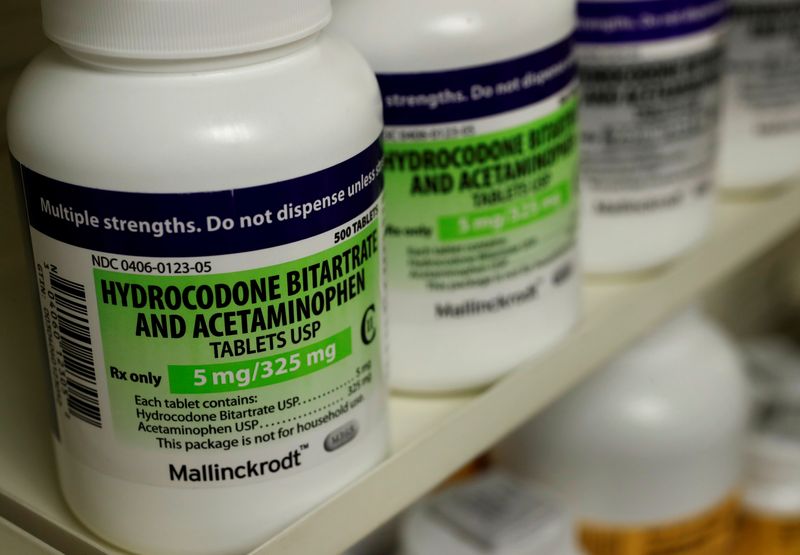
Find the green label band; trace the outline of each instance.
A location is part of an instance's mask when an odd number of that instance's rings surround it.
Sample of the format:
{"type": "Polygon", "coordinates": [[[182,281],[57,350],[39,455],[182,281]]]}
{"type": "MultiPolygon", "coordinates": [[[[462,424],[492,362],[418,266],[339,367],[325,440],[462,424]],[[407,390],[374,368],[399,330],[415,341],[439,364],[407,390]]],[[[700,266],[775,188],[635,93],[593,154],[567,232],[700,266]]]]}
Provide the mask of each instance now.
{"type": "Polygon", "coordinates": [[[572,200],[572,185],[565,182],[534,195],[532,199],[525,199],[500,208],[484,211],[471,212],[442,218],[438,221],[439,238],[444,241],[448,241],[481,238],[503,233],[541,220],[568,207],[572,200]]]}
{"type": "Polygon", "coordinates": [[[571,97],[546,116],[504,130],[458,139],[422,142],[390,142],[386,143],[386,239],[389,278],[394,287],[409,289],[457,289],[468,284],[486,284],[523,273],[565,251],[574,244],[577,213],[576,203],[577,163],[576,99],[571,97]]]}
{"type": "Polygon", "coordinates": [[[350,356],[352,351],[351,330],[348,328],[342,332],[306,347],[272,356],[233,363],[210,365],[169,365],[169,383],[171,393],[182,394],[201,394],[231,392],[259,388],[304,377],[326,368],[350,356]]]}

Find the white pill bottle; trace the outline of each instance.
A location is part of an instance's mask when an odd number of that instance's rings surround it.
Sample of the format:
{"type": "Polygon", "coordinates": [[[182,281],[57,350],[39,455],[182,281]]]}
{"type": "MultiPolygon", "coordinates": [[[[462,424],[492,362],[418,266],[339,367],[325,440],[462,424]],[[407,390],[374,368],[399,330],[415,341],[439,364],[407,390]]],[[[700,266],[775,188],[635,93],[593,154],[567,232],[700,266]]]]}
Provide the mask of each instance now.
{"type": "Polygon", "coordinates": [[[747,345],[750,372],[756,398],[759,402],[757,420],[748,443],[745,478],[742,489],[742,510],[739,521],[739,531],[736,555],[792,555],[800,552],[800,394],[800,357],[796,344],[784,338],[767,336],[753,341],[747,345]]]}
{"type": "Polygon", "coordinates": [[[726,0],[580,0],[578,6],[577,48],[582,86],[581,132],[582,246],[585,271],[598,275],[642,271],[665,263],[689,250],[703,238],[711,222],[719,121],[720,79],[722,64],[722,22],[727,6],[726,0]]]}
{"type": "Polygon", "coordinates": [[[207,0],[165,1],[45,0],[43,6],[45,31],[57,45],[35,59],[20,78],[9,107],[9,142],[26,202],[53,382],[55,447],[63,492],[70,507],[86,525],[107,540],[136,553],[212,554],[245,552],[379,462],[386,453],[385,392],[381,361],[381,108],[375,76],[353,48],[320,32],[331,18],[328,0],[207,0]]]}
{"type": "Polygon", "coordinates": [[[792,555],[800,552],[800,406],[775,411],[751,438],[748,451],[747,472],[742,495],[743,508],[740,520],[739,540],[736,555],[792,555]]]}
{"type": "Polygon", "coordinates": [[[490,472],[420,501],[406,513],[401,524],[400,555],[583,555],[577,544],[577,535],[572,518],[560,502],[548,492],[501,472],[490,472]]]}
{"type": "Polygon", "coordinates": [[[727,339],[696,311],[685,313],[652,335],[583,385],[506,439],[496,451],[501,465],[559,491],[581,523],[583,545],[591,555],[652,555],[671,552],[677,555],[730,555],[736,515],[736,495],[749,412],[748,387],[740,358],[727,339]]]}
{"type": "Polygon", "coordinates": [[[465,389],[486,385],[528,357],[554,343],[572,327],[578,310],[578,290],[575,264],[576,204],[576,70],[572,53],[575,2],[562,0],[507,0],[500,6],[481,0],[337,0],[332,28],[362,51],[378,75],[384,101],[385,133],[389,344],[393,386],[401,390],[430,391],[465,389]]]}
{"type": "Polygon", "coordinates": [[[791,178],[800,176],[800,159],[797,154],[800,150],[800,0],[734,0],[731,5],[730,30],[727,42],[727,70],[724,82],[725,97],[720,148],[720,185],[727,190],[746,190],[784,183],[791,178]]]}

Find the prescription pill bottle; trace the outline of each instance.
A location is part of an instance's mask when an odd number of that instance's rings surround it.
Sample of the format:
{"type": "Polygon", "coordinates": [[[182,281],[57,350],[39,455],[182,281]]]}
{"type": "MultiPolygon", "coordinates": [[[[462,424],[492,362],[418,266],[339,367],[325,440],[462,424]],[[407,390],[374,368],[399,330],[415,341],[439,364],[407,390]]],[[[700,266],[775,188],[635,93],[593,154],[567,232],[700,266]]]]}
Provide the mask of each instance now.
{"type": "Polygon", "coordinates": [[[751,189],[784,183],[794,177],[800,177],[800,158],[796,155],[800,150],[800,0],[733,0],[731,6],[730,31],[727,41],[727,64],[724,85],[725,96],[720,154],[720,184],[727,190],[751,189]]]}
{"type": "Polygon", "coordinates": [[[719,123],[720,79],[722,64],[722,25],[728,2],[721,0],[580,0],[577,38],[583,101],[581,115],[582,252],[587,273],[610,274],[641,271],[666,263],[690,249],[704,237],[711,220],[719,123]]]}
{"type": "Polygon", "coordinates": [[[501,443],[496,454],[499,464],[561,492],[582,524],[582,539],[587,552],[593,555],[728,555],[732,552],[742,452],[749,414],[748,388],[740,357],[727,338],[694,309],[670,322],[501,443]]]}
{"type": "Polygon", "coordinates": [[[743,494],[743,506],[739,522],[739,534],[737,540],[737,555],[797,555],[800,551],[800,405],[791,409],[785,408],[774,411],[759,427],[751,439],[748,451],[747,471],[743,494]]]}
{"type": "Polygon", "coordinates": [[[575,249],[577,205],[576,65],[573,56],[574,2],[569,0],[508,0],[499,5],[483,0],[336,0],[333,29],[360,49],[378,75],[384,102],[386,167],[386,240],[391,382],[396,389],[423,392],[466,389],[484,386],[563,337],[576,321],[579,299],[575,249]]]}
{"type": "Polygon", "coordinates": [[[757,418],[748,446],[745,477],[742,497],[743,505],[739,520],[736,555],[795,555],[800,553],[800,352],[796,344],[781,336],[765,336],[746,343],[751,380],[759,407],[757,418]]]}
{"type": "Polygon", "coordinates": [[[401,555],[582,555],[577,546],[577,536],[571,517],[556,498],[543,490],[500,472],[490,472],[471,481],[460,484],[419,502],[406,514],[401,525],[401,555]]]}
{"type": "Polygon", "coordinates": [[[55,45],[34,60],[20,78],[9,105],[9,143],[25,200],[53,385],[55,449],[63,495],[78,518],[103,538],[133,553],[196,554],[245,553],[379,462],[387,452],[386,399],[381,357],[381,105],[374,74],[353,48],[321,32],[331,18],[328,0],[199,0],[169,1],[43,0],[44,29],[55,45]]]}

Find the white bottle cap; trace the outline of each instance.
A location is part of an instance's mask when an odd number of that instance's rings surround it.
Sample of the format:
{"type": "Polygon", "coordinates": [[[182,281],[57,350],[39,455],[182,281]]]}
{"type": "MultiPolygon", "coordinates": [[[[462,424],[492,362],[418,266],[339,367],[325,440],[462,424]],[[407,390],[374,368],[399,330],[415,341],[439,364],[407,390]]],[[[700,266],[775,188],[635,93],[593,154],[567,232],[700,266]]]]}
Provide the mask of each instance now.
{"type": "Polygon", "coordinates": [[[549,495],[505,474],[494,472],[461,485],[449,489],[440,494],[422,501],[408,512],[401,525],[402,555],[579,555],[572,521],[562,506],[549,495]]]}
{"type": "Polygon", "coordinates": [[[252,52],[286,44],[310,35],[324,28],[331,19],[331,0],[42,0],[43,22],[46,36],[63,47],[94,55],[146,59],[182,59],[216,57],[252,52]]]}

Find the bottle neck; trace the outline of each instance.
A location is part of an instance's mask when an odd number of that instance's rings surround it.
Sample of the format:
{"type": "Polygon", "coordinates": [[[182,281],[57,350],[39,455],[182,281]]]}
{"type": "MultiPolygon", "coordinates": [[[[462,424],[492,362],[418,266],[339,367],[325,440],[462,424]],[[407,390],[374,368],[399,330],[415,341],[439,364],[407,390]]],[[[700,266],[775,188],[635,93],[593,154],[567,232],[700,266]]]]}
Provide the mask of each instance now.
{"type": "Polygon", "coordinates": [[[255,65],[291,55],[311,45],[319,39],[320,31],[311,35],[284,45],[258,51],[224,56],[200,58],[172,59],[148,59],[116,57],[84,52],[61,46],[62,50],[70,57],[80,62],[93,67],[116,71],[150,73],[188,73],[204,71],[213,71],[255,65]]]}

